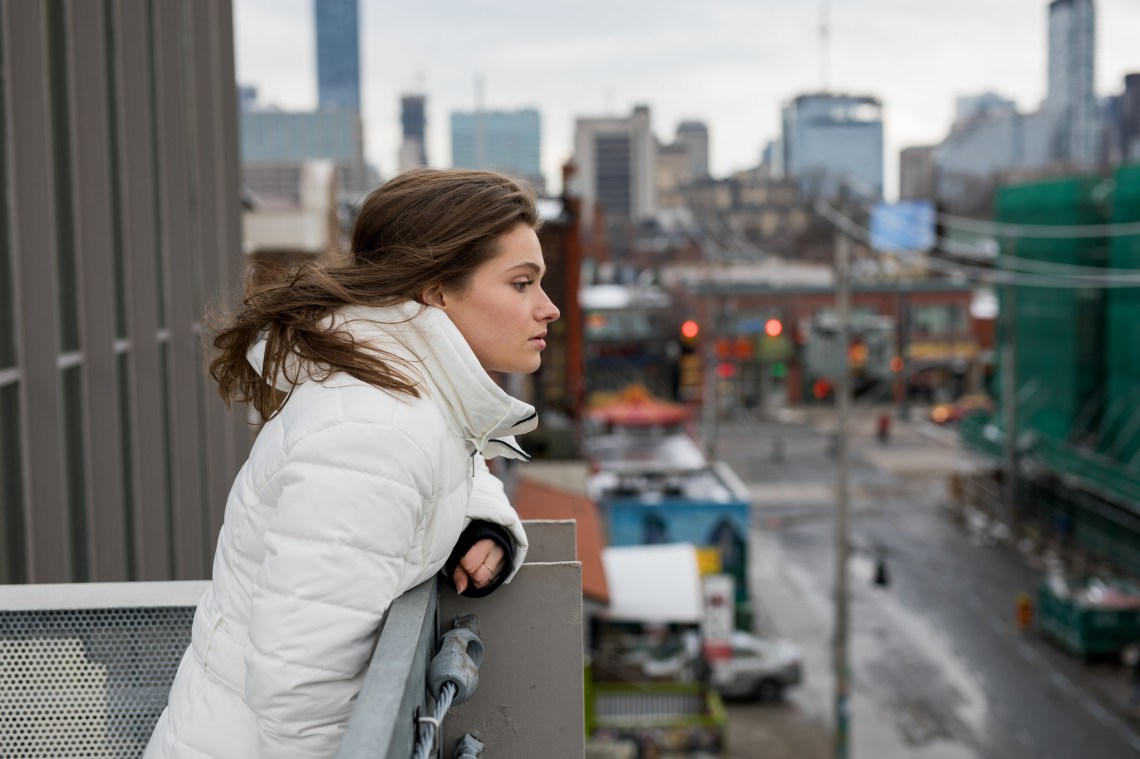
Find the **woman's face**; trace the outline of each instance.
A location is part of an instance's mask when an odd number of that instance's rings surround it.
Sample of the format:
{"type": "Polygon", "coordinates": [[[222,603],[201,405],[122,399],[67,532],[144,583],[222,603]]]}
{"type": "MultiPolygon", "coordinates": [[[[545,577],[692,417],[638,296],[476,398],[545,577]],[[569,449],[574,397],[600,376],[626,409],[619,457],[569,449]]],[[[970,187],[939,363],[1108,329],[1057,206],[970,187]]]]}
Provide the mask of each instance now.
{"type": "Polygon", "coordinates": [[[541,248],[535,231],[526,224],[520,224],[499,239],[499,253],[477,268],[467,288],[461,291],[435,289],[424,294],[425,302],[442,308],[462,334],[485,370],[529,374],[538,369],[541,362],[540,353],[546,347],[547,325],[559,317],[559,312],[540,285],[545,269],[541,248]]]}

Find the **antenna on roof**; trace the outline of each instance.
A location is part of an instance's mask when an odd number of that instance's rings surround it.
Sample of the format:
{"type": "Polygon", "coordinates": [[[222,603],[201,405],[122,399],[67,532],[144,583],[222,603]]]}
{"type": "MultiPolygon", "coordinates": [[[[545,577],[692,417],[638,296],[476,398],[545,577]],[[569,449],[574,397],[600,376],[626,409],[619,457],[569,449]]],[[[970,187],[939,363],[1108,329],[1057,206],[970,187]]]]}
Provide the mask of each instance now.
{"type": "Polygon", "coordinates": [[[484,94],[484,80],[481,74],[475,77],[475,98],[476,102],[475,123],[475,163],[477,169],[484,169],[486,160],[486,140],[484,94]]]}
{"type": "Polygon", "coordinates": [[[820,72],[821,82],[821,91],[825,93],[829,90],[829,39],[830,35],[829,22],[829,12],[828,0],[821,0],[820,6],[819,39],[820,72]]]}

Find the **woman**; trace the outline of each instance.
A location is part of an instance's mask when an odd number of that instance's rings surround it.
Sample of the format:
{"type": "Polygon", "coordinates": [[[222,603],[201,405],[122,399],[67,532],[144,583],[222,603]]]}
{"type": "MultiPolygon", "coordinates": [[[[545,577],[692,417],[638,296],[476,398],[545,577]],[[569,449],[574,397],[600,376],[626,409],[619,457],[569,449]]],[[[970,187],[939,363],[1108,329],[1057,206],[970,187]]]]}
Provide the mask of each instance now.
{"type": "Polygon", "coordinates": [[[213,579],[196,612],[191,640],[146,757],[324,757],[336,754],[385,611],[394,598],[443,569],[460,592],[481,596],[512,577],[526,554],[526,535],[485,460],[496,456],[527,458],[512,437],[537,426],[534,408],[503,393],[486,372],[534,372],[539,366],[548,324],[560,314],[539,285],[544,271],[533,196],[509,178],[488,172],[422,169],[400,175],[367,197],[353,231],[350,264],[332,268],[304,267],[288,281],[251,291],[231,323],[217,334],[211,372],[226,400],[250,401],[267,420],[230,492],[213,567],[213,579]]]}

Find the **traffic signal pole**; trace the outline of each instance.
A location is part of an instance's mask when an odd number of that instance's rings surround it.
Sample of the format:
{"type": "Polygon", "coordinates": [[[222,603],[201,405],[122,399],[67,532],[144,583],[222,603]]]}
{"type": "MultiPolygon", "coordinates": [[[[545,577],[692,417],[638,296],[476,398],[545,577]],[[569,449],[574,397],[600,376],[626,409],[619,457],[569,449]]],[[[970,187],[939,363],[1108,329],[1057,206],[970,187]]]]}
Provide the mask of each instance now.
{"type": "Polygon", "coordinates": [[[835,717],[834,749],[837,759],[846,759],[849,755],[849,697],[850,693],[848,566],[849,546],[849,476],[850,472],[849,421],[851,397],[850,357],[847,349],[850,339],[850,240],[844,232],[836,231],[836,291],[841,346],[845,346],[838,386],[836,444],[837,463],[836,496],[835,575],[835,624],[833,646],[835,717]]]}
{"type": "Polygon", "coordinates": [[[715,342],[720,333],[720,314],[719,297],[714,300],[712,317],[706,319],[710,326],[702,343],[703,375],[702,400],[702,429],[704,437],[705,455],[710,464],[715,460],[717,443],[717,384],[716,369],[717,359],[715,342]]]}

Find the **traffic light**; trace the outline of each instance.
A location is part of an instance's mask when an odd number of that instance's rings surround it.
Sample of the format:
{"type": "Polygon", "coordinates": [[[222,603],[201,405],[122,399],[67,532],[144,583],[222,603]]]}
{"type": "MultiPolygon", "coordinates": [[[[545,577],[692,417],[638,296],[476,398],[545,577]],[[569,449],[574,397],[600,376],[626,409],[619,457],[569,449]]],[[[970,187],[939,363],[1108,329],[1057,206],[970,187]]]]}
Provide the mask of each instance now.
{"type": "Polygon", "coordinates": [[[699,335],[700,329],[699,324],[693,320],[686,320],[681,326],[681,333],[684,338],[688,340],[694,340],[699,335]]]}
{"type": "Polygon", "coordinates": [[[728,362],[719,362],[716,367],[716,374],[719,379],[730,379],[736,376],[737,369],[735,364],[728,362]]]}
{"type": "Polygon", "coordinates": [[[779,318],[770,318],[766,321],[764,329],[766,335],[773,338],[781,335],[783,331],[783,325],[779,318]]]}

